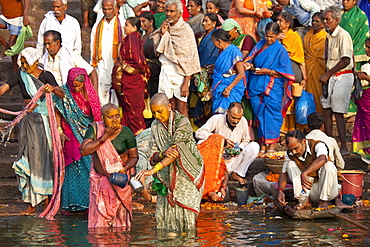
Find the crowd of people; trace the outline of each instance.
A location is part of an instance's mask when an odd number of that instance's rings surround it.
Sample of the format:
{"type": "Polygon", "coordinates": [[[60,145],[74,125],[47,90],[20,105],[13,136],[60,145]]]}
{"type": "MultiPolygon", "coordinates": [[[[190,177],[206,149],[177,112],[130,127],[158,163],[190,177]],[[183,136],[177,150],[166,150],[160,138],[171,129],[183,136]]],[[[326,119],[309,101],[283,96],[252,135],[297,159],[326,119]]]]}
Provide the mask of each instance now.
{"type": "MultiPolygon", "coordinates": [[[[345,0],[341,1],[285,0],[270,1],[242,0],[223,1],[215,0],[161,0],[144,2],[104,0],[99,1],[93,10],[97,12],[95,24],[91,23],[92,13],[84,1],[83,14],[83,29],[91,25],[90,62],[85,61],[81,55],[81,28],[77,20],[66,13],[68,0],[53,0],[39,28],[36,48],[27,48],[13,57],[15,73],[4,83],[0,85],[0,96],[18,84],[26,107],[41,87],[48,94],[52,93],[56,112],[50,111],[48,103],[42,96],[22,120],[18,157],[13,166],[18,177],[22,198],[28,206],[21,214],[28,215],[35,213],[37,204],[45,201],[45,211],[60,207],[63,215],[88,209],[89,219],[88,227],[130,227],[132,223],[132,189],[128,184],[131,179],[141,181],[145,186],[139,195],[156,204],[157,228],[173,230],[194,229],[201,199],[220,201],[226,197],[228,179],[237,180],[242,187],[247,184],[246,175],[249,167],[256,158],[276,151],[276,144],[285,141],[287,148],[286,162],[277,187],[277,200],[285,205],[284,191],[289,179],[293,184],[295,198],[299,197],[302,190],[311,190],[311,198],[323,207],[338,195],[336,170],[343,167],[341,156],[350,154],[346,141],[346,121],[354,121],[353,140],[353,151],[370,162],[368,101],[370,44],[367,1],[345,0]],[[297,83],[313,96],[317,111],[306,126],[295,121],[295,98],[292,94],[292,83],[297,83]],[[56,158],[53,138],[56,130],[62,147],[63,160],[57,164],[64,165],[59,181],[53,172],[56,158]],[[360,99],[352,102],[351,93],[355,78],[361,80],[363,93],[360,99]],[[340,147],[331,139],[334,119],[339,133],[340,147]],[[115,184],[111,175],[124,179],[124,186],[115,184]],[[56,181],[61,185],[61,195],[55,195],[56,181]],[[157,195],[148,193],[148,181],[157,195]],[[310,129],[311,137],[304,134],[310,129]],[[298,33],[293,25],[299,25],[298,33]]],[[[0,17],[0,27],[10,30],[10,41],[0,38],[0,43],[7,49],[14,45],[22,25],[29,26],[28,13],[29,1],[0,0],[3,13],[0,17]]]]}

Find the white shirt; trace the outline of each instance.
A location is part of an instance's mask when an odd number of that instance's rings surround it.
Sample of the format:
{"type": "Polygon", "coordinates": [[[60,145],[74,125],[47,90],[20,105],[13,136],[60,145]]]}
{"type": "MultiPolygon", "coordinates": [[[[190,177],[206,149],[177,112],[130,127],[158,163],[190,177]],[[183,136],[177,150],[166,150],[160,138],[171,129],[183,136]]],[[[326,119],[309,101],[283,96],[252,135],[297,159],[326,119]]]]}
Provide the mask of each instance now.
{"type": "Polygon", "coordinates": [[[336,6],[342,8],[342,0],[313,0],[320,6],[320,10],[326,10],[324,9],[330,6],[336,6]]]}
{"type": "MultiPolygon", "coordinates": [[[[53,59],[50,55],[47,55],[47,60],[48,60],[46,68],[43,68],[47,71],[51,72],[54,76],[55,79],[59,86],[60,86],[66,83],[66,81],[63,81],[62,76],[61,67],[60,62],[61,64],[61,57],[62,49],[60,49],[53,59]]],[[[87,62],[82,58],[82,56],[72,52],[70,53],[71,59],[67,59],[73,62],[73,66],[82,68],[86,70],[89,75],[92,72],[94,68],[87,62]]]]}
{"type": "Polygon", "coordinates": [[[44,39],[43,34],[49,30],[53,30],[57,31],[61,33],[62,41],[62,46],[66,47],[69,51],[81,55],[81,31],[79,23],[75,18],[67,14],[66,15],[64,20],[60,23],[56,18],[53,11],[49,11],[49,12],[45,14],[45,17],[41,23],[38,34],[38,39],[37,43],[36,48],[40,54],[40,57],[44,52],[44,39]]]}
{"type": "Polygon", "coordinates": [[[199,140],[198,143],[199,144],[208,139],[209,136],[216,133],[221,135],[226,138],[236,143],[238,141],[240,148],[242,148],[250,143],[251,140],[254,140],[254,134],[252,128],[248,124],[247,120],[243,116],[240,121],[232,131],[227,124],[226,120],[227,114],[218,114],[212,116],[203,126],[196,131],[195,136],[199,140]]]}

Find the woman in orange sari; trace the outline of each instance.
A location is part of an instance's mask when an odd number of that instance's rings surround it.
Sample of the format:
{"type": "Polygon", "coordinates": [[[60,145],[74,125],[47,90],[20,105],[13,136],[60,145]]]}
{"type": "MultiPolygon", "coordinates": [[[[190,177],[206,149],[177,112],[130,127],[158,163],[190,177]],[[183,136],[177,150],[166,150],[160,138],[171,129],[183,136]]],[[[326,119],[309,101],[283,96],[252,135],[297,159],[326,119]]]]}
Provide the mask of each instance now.
{"type": "Polygon", "coordinates": [[[320,99],[322,92],[321,85],[319,81],[321,75],[325,73],[325,67],[324,54],[325,42],[327,33],[324,29],[323,20],[323,13],[318,12],[313,15],[312,20],[312,25],[313,29],[308,32],[304,37],[304,41],[305,61],[306,65],[307,81],[306,88],[308,92],[313,94],[316,106],[316,111],[322,113],[322,108],[321,104],[320,99]]]}
{"type": "Polygon", "coordinates": [[[126,20],[124,31],[126,36],[121,44],[119,54],[119,60],[113,69],[112,78],[112,85],[116,92],[119,101],[119,105],[122,109],[123,115],[122,120],[122,124],[130,128],[132,132],[136,135],[146,128],[146,126],[143,114],[145,107],[144,99],[146,91],[146,85],[150,75],[150,71],[144,54],[143,43],[139,32],[141,25],[140,18],[136,17],[131,17],[126,20]]]}
{"type": "Polygon", "coordinates": [[[237,21],[242,29],[242,33],[250,35],[257,41],[261,39],[257,33],[257,24],[260,19],[264,18],[263,13],[265,11],[267,11],[267,0],[259,0],[261,1],[253,0],[232,0],[228,17],[233,19],[237,21]]]}

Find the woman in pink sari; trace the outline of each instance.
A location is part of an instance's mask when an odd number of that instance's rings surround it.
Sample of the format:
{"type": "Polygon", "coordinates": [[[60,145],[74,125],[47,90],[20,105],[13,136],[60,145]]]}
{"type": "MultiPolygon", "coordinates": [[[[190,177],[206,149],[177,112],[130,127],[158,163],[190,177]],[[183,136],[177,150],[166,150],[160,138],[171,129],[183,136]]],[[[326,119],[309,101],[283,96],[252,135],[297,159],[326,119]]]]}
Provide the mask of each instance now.
{"type": "Polygon", "coordinates": [[[138,154],[136,140],[134,135],[129,128],[120,124],[121,119],[117,105],[111,104],[107,104],[102,107],[103,122],[96,122],[91,125],[87,131],[83,142],[80,149],[83,156],[93,154],[93,164],[90,174],[90,198],[88,224],[88,228],[111,227],[121,227],[127,230],[131,227],[132,221],[132,217],[131,202],[132,204],[131,188],[128,184],[123,188],[110,183],[109,178],[110,174],[115,173],[121,173],[126,174],[130,180],[130,174],[129,170],[136,165],[138,158],[138,154]]]}
{"type": "Polygon", "coordinates": [[[62,99],[54,96],[54,103],[58,111],[57,117],[58,129],[62,139],[63,145],[63,151],[65,163],[65,177],[62,189],[61,205],[62,209],[61,213],[65,215],[69,215],[71,211],[79,211],[88,209],[89,201],[88,192],[89,194],[89,173],[92,160],[90,155],[82,157],[79,151],[80,144],[83,140],[85,133],[91,122],[100,121],[101,117],[99,99],[85,69],[76,67],[69,70],[66,84],[62,85],[61,88],[66,96],[62,99]]]}

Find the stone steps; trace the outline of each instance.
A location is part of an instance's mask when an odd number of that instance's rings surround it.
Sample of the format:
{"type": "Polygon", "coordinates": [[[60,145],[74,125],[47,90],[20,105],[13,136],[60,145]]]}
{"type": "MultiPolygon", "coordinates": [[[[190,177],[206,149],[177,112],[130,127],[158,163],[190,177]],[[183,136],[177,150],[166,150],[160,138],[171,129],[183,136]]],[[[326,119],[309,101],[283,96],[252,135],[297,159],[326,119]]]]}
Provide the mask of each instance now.
{"type": "Polygon", "coordinates": [[[18,183],[16,179],[0,179],[0,198],[3,200],[12,200],[21,199],[21,194],[18,189],[18,183]]]}

